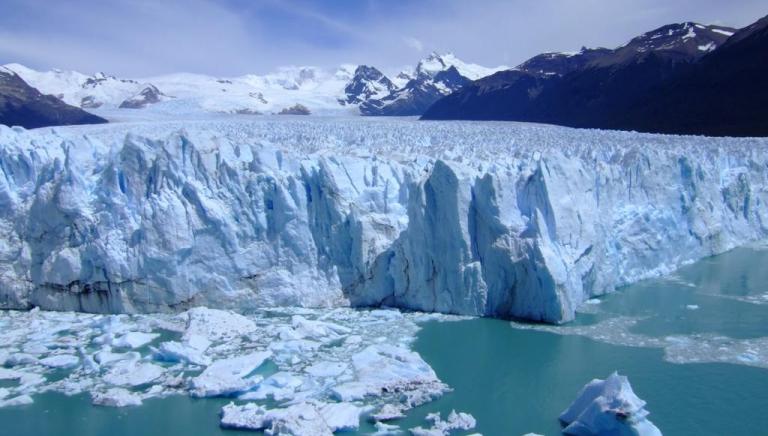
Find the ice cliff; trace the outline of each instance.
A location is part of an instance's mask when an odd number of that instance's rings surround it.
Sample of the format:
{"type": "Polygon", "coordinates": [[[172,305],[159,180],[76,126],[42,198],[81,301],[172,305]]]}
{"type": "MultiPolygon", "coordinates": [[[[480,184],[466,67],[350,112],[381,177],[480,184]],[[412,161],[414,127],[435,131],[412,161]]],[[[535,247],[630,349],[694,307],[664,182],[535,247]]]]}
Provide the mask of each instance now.
{"type": "Polygon", "coordinates": [[[768,141],[759,139],[715,139],[582,130],[510,123],[486,124],[344,119],[296,120],[265,117],[253,122],[225,120],[139,123],[33,130],[0,128],[0,307],[60,309],[99,312],[176,311],[199,305],[243,309],[268,306],[388,306],[449,313],[520,318],[557,323],[571,320],[582,301],[640,279],[669,272],[681,265],[765,237],[767,228],[768,141]]]}

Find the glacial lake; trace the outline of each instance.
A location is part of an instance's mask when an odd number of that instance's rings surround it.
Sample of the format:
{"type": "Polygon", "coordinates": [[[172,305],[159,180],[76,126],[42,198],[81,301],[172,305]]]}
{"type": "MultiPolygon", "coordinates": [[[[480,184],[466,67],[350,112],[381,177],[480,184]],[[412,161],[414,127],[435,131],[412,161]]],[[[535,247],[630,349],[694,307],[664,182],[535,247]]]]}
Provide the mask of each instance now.
{"type": "MultiPolygon", "coordinates": [[[[765,412],[768,408],[768,369],[764,369],[768,324],[768,250],[743,248],[684,267],[669,278],[643,281],[586,306],[575,323],[560,327],[527,325],[487,319],[441,322],[433,321],[423,324],[414,347],[453,390],[436,401],[412,410],[407,418],[394,422],[404,429],[426,424],[424,415],[439,410],[444,416],[453,409],[472,414],[477,420],[476,431],[487,435],[561,434],[557,416],[573,400],[581,387],[592,378],[604,378],[615,370],[628,377],[636,394],[648,402],[649,418],[667,435],[766,435],[765,412]],[[602,324],[606,329],[590,328],[602,324]]],[[[0,409],[0,435],[166,435],[255,434],[219,429],[218,412],[228,399],[193,399],[183,396],[147,400],[141,407],[116,409],[91,406],[88,394],[67,397],[58,393],[36,395],[34,404],[0,409]]],[[[370,433],[374,428],[365,424],[358,434],[370,433]]]]}

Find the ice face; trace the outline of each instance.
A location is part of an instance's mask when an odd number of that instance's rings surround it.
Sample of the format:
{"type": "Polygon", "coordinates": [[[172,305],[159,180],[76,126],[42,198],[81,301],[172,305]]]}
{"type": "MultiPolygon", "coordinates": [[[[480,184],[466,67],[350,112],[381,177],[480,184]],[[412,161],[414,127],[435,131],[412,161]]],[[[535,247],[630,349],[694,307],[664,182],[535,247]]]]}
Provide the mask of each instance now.
{"type": "MultiPolygon", "coordinates": [[[[418,122],[390,120],[277,120],[266,116],[253,122],[217,121],[139,123],[29,131],[0,127],[0,293],[0,307],[134,313],[179,311],[201,305],[242,311],[273,306],[331,307],[381,305],[454,314],[513,317],[557,323],[568,321],[584,301],[640,279],[667,273],[682,265],[766,236],[768,193],[765,187],[768,144],[766,140],[659,136],[505,123],[418,122]]],[[[215,321],[193,311],[207,327],[215,329],[215,321]]],[[[297,337],[289,346],[303,346],[297,337]]]]}
{"type": "MultiPolygon", "coordinates": [[[[13,407],[34,401],[34,394],[53,391],[70,395],[88,392],[95,406],[118,407],[140,406],[147,399],[172,395],[200,397],[218,396],[231,398],[233,403],[222,409],[221,426],[262,430],[269,434],[325,434],[355,430],[364,419],[382,420],[400,417],[409,409],[439,397],[450,389],[437,378],[433,370],[411,347],[419,327],[415,323],[435,317],[389,310],[275,308],[246,315],[201,307],[177,314],[129,315],[104,315],[40,311],[0,311],[0,360],[6,360],[0,368],[0,380],[12,381],[0,389],[0,407],[13,407]],[[117,349],[113,338],[134,337],[145,338],[151,335],[154,342],[135,348],[117,349]],[[26,350],[26,356],[9,363],[20,351],[26,350]]],[[[461,318],[440,314],[444,320],[461,318]]]]}
{"type": "Polygon", "coordinates": [[[606,434],[617,435],[661,436],[661,432],[647,419],[649,412],[645,410],[645,402],[635,395],[626,377],[614,373],[604,380],[596,379],[585,385],[574,402],[558,417],[566,426],[563,431],[564,434],[578,436],[593,436],[606,434]]]}

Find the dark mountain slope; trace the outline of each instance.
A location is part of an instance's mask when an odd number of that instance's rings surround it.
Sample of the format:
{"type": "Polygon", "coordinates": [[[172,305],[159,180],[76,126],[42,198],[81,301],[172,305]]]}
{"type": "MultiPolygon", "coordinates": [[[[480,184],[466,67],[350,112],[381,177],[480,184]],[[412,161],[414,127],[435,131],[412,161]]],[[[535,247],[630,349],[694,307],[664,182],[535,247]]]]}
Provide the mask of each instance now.
{"type": "Polygon", "coordinates": [[[584,51],[564,58],[550,55],[534,58],[512,71],[503,72],[474,82],[433,104],[422,118],[431,119],[515,120],[550,123],[578,127],[621,129],[671,133],[697,133],[713,135],[753,135],[768,129],[765,114],[768,70],[765,65],[768,48],[765,41],[766,25],[756,24],[733,35],[732,29],[689,23],[665,26],[635,38],[627,45],[608,51],[584,51]],[[578,58],[586,53],[591,57],[587,63],[578,58]]]}
{"type": "Polygon", "coordinates": [[[618,128],[654,132],[685,134],[702,134],[714,136],[768,136],[768,16],[749,27],[738,32],[721,47],[705,57],[699,62],[652,89],[632,107],[625,108],[623,112],[612,117],[612,125],[618,128]]]}
{"type": "Polygon", "coordinates": [[[0,124],[12,126],[16,125],[28,128],[34,128],[61,125],[106,123],[107,120],[66,104],[54,96],[44,95],[36,89],[31,87],[17,75],[9,70],[0,68],[0,124]]]}

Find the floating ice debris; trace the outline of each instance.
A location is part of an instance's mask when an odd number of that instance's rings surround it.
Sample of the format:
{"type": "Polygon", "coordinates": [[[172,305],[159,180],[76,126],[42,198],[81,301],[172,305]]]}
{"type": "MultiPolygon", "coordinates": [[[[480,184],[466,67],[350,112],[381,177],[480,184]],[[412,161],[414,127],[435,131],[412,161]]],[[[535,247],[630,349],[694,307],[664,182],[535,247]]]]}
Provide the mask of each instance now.
{"type": "Polygon", "coordinates": [[[577,398],[558,418],[565,426],[563,433],[576,436],[597,436],[609,434],[619,436],[661,436],[661,432],[647,419],[649,413],[645,408],[646,403],[634,394],[627,377],[613,373],[606,380],[594,379],[580,391],[577,398]]]}
{"type": "Polygon", "coordinates": [[[331,436],[333,431],[315,405],[308,403],[301,403],[292,405],[285,408],[270,409],[252,404],[237,406],[231,403],[222,409],[221,426],[227,428],[255,430],[266,430],[265,433],[269,435],[304,435],[331,436]]]}
{"type": "Polygon", "coordinates": [[[240,401],[261,402],[241,410],[255,418],[268,410],[254,412],[253,407],[270,405],[270,422],[263,430],[278,434],[319,425],[320,432],[357,428],[361,414],[376,410],[401,415],[411,407],[436,398],[448,389],[418,354],[409,349],[419,328],[416,321],[421,315],[390,310],[371,311],[347,309],[323,310],[287,308],[254,313],[244,316],[225,311],[200,308],[177,315],[98,315],[39,311],[31,312],[0,311],[0,357],[4,357],[6,366],[0,368],[0,379],[14,381],[0,391],[1,404],[14,404],[43,391],[70,394],[89,393],[95,404],[116,407],[132,406],[147,399],[172,395],[209,396],[234,396],[240,401]],[[359,400],[339,402],[333,394],[338,387],[350,388],[350,383],[359,388],[359,400]],[[61,355],[48,363],[78,362],[72,367],[52,367],[41,364],[39,360],[61,355]],[[144,342],[163,332],[168,339],[158,343],[144,342]],[[34,341],[55,346],[32,347],[34,341]],[[39,354],[20,352],[25,349],[39,354]]]}
{"type": "Polygon", "coordinates": [[[360,415],[366,410],[351,403],[317,403],[316,408],[332,432],[341,431],[350,431],[359,429],[360,415]]]}
{"type": "Polygon", "coordinates": [[[217,396],[234,394],[252,389],[262,380],[261,376],[248,376],[272,355],[270,351],[260,351],[244,355],[215,361],[198,376],[191,380],[191,392],[193,396],[202,397],[217,396]]]}
{"type": "Polygon", "coordinates": [[[432,422],[432,427],[427,429],[420,427],[410,429],[411,434],[415,436],[444,436],[448,435],[455,430],[472,430],[476,425],[476,421],[474,417],[468,413],[458,412],[452,409],[446,421],[441,419],[440,413],[431,413],[426,416],[426,420],[432,422]]]}
{"type": "Polygon", "coordinates": [[[144,362],[139,362],[132,360],[123,360],[114,364],[103,377],[104,381],[116,386],[139,386],[148,384],[160,378],[164,373],[164,369],[161,367],[152,363],[144,362]]]}
{"type": "Polygon", "coordinates": [[[256,324],[251,320],[244,316],[228,311],[216,310],[203,307],[197,307],[185,312],[188,318],[188,322],[184,338],[189,340],[192,336],[197,335],[204,337],[211,341],[221,341],[230,339],[253,332],[256,328],[256,324]]]}
{"type": "Polygon", "coordinates": [[[19,406],[31,404],[34,402],[31,396],[24,394],[18,396],[0,401],[0,408],[7,407],[19,406]]]}
{"type": "Polygon", "coordinates": [[[183,342],[171,341],[161,343],[158,349],[153,350],[155,358],[158,360],[170,362],[183,362],[197,365],[208,366],[211,362],[211,358],[204,354],[210,344],[207,338],[196,334],[187,335],[183,342]]]}
{"type": "Polygon", "coordinates": [[[377,436],[403,435],[403,433],[397,425],[380,422],[376,422],[374,425],[377,431],[372,435],[377,436]]]}
{"type": "Polygon", "coordinates": [[[94,405],[113,407],[117,407],[138,406],[142,404],[142,400],[141,396],[123,388],[112,388],[102,392],[96,392],[92,393],[92,401],[94,405]]]}
{"type": "Polygon", "coordinates": [[[376,413],[371,415],[371,418],[377,421],[385,421],[403,418],[405,415],[401,407],[395,405],[389,404],[385,404],[376,413]]]}
{"type": "Polygon", "coordinates": [[[69,354],[62,354],[58,355],[55,355],[40,359],[39,363],[48,367],[55,368],[71,368],[77,366],[79,363],[79,359],[77,356],[69,354]]]}
{"type": "Polygon", "coordinates": [[[441,383],[432,369],[417,353],[403,348],[385,344],[378,344],[369,346],[352,357],[352,363],[355,374],[355,380],[335,387],[331,390],[335,397],[343,401],[360,400],[369,395],[379,396],[383,391],[390,392],[401,392],[407,399],[408,406],[415,406],[431,400],[440,395],[448,388],[441,383]]]}
{"type": "Polygon", "coordinates": [[[738,339],[712,334],[693,334],[684,336],[680,335],[661,337],[648,336],[632,332],[631,327],[644,318],[618,316],[609,318],[594,324],[557,326],[511,322],[511,326],[517,329],[543,331],[556,334],[585,336],[594,340],[614,345],[649,348],[659,348],[664,350],[664,359],[669,362],[678,364],[716,362],[741,364],[758,367],[768,368],[768,337],[745,339],[738,339]],[[751,350],[754,359],[743,359],[743,354],[751,350]]]}
{"type": "Polygon", "coordinates": [[[151,342],[160,336],[159,334],[138,332],[130,332],[112,340],[112,346],[119,348],[129,348],[134,349],[139,348],[151,342]]]}
{"type": "Polygon", "coordinates": [[[698,310],[699,308],[699,306],[697,305],[693,305],[693,304],[691,305],[686,305],[686,309],[691,310],[698,310]]]}

